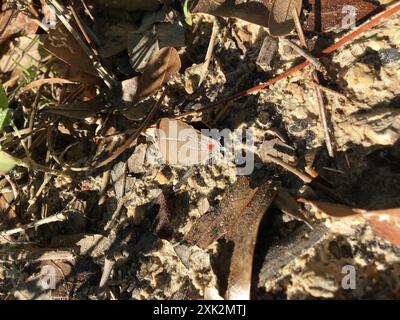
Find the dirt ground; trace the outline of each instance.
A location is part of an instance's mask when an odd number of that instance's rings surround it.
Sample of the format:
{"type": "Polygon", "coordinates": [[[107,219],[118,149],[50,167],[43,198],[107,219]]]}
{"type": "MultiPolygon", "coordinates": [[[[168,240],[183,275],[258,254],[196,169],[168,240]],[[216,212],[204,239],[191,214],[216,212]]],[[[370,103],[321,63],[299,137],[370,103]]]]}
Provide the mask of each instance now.
{"type": "MultiPolygon", "coordinates": [[[[0,261],[7,260],[0,268],[0,299],[96,299],[105,258],[115,263],[108,284],[107,297],[111,299],[192,299],[215,298],[224,294],[232,244],[221,239],[206,250],[186,245],[182,240],[197,219],[219,203],[225,192],[237,179],[234,164],[224,162],[197,167],[174,201],[173,235],[166,240],[154,235],[153,228],[157,210],[154,200],[162,190],[177,184],[186,173],[186,169],[150,164],[147,159],[151,144],[140,136],[137,146],[115,161],[115,167],[128,165],[124,194],[120,194],[118,170],[114,168],[111,173],[112,187],[107,190],[106,199],[101,206],[97,206],[104,170],[88,173],[75,173],[72,184],[57,177],[44,193],[45,197],[31,207],[29,213],[39,212],[45,203],[49,212],[59,212],[74,196],[85,209],[85,215],[77,215],[64,222],[42,226],[13,239],[16,243],[0,240],[0,261]],[[21,257],[4,259],[4,253],[11,247],[26,248],[24,243],[33,248],[51,248],[56,251],[73,247],[81,253],[75,262],[48,260],[27,263],[21,257]],[[54,291],[42,290],[38,285],[41,267],[49,263],[55,264],[61,285],[54,291]],[[129,195],[121,210],[117,210],[119,201],[125,195],[129,195]],[[104,230],[111,230],[106,237],[104,230]]],[[[294,162],[301,170],[312,163],[314,169],[356,208],[376,210],[400,207],[400,15],[396,14],[322,60],[325,69],[323,85],[347,96],[346,100],[329,93],[325,94],[338,148],[334,163],[328,156],[314,88],[311,81],[311,68],[298,72],[258,93],[243,98],[231,104],[223,112],[192,119],[191,123],[201,120],[207,126],[219,129],[252,129],[254,133],[254,152],[258,152],[263,142],[280,137],[295,151],[294,162]]],[[[252,299],[400,299],[400,248],[377,236],[366,219],[362,217],[334,219],[306,205],[313,229],[289,217],[273,206],[261,224],[254,260],[252,299]],[[269,269],[281,258],[270,253],[297,232],[301,239],[317,238],[297,251],[293,248],[281,251],[287,256],[273,272],[269,269]],[[354,266],[356,287],[352,289],[343,288],[342,281],[346,274],[344,266],[354,266]]],[[[194,15],[194,23],[198,28],[190,45],[181,51],[182,69],[168,84],[168,92],[163,104],[163,112],[167,114],[183,108],[189,110],[197,105],[206,105],[258,84],[286,71],[304,58],[278,40],[278,51],[268,68],[264,69],[256,61],[267,33],[264,28],[236,19],[217,18],[219,30],[209,71],[201,87],[193,91],[193,64],[203,63],[214,21],[209,15],[194,15]]],[[[294,199],[312,197],[316,194],[295,176],[271,163],[264,163],[256,155],[255,176],[262,179],[278,179],[294,199]]],[[[307,37],[314,54],[341,38],[344,33],[329,32],[321,38],[316,35],[307,37]]],[[[64,160],[84,159],[92,145],[80,141],[65,155],[64,160]]],[[[93,131],[93,123],[86,123],[79,126],[80,133],[93,131]]],[[[162,94],[158,93],[141,104],[144,109],[162,94]]],[[[10,176],[15,180],[23,172],[17,168],[10,176]]],[[[38,173],[36,184],[40,186],[44,176],[38,173]]],[[[58,151],[72,141],[61,141],[58,151]]],[[[26,223],[31,221],[28,213],[23,219],[26,223]]]]}

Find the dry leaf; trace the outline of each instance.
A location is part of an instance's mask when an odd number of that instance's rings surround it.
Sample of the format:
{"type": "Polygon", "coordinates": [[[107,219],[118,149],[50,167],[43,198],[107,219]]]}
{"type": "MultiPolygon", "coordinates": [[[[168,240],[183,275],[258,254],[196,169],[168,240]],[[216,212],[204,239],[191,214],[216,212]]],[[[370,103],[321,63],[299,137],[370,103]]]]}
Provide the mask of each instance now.
{"type": "Polygon", "coordinates": [[[170,239],[172,235],[173,231],[172,224],[173,213],[171,201],[171,194],[165,191],[162,191],[155,201],[160,207],[159,211],[153,225],[154,234],[163,239],[170,239]]]}
{"type": "Polygon", "coordinates": [[[215,209],[204,215],[200,219],[199,218],[185,237],[186,241],[192,245],[196,245],[204,249],[210,246],[214,242],[227,234],[233,220],[236,219],[241,208],[245,208],[256,192],[250,188],[248,178],[244,177],[239,177],[236,183],[228,189],[220,203],[215,209]]]}
{"type": "Polygon", "coordinates": [[[140,97],[144,97],[149,95],[157,90],[169,80],[170,76],[177,74],[181,67],[181,63],[179,55],[175,48],[163,48],[156,53],[149,62],[144,70],[142,75],[139,80],[137,96],[140,97]]]}
{"type": "Polygon", "coordinates": [[[264,27],[268,27],[268,21],[269,11],[267,5],[261,2],[248,2],[240,1],[243,3],[239,3],[235,0],[196,0],[192,5],[190,11],[193,13],[205,13],[217,16],[238,18],[264,27]]]}
{"type": "Polygon", "coordinates": [[[376,216],[372,216],[368,218],[370,226],[375,234],[381,238],[388,241],[394,245],[400,247],[400,214],[396,215],[398,216],[384,217],[376,216]]]}
{"type": "Polygon", "coordinates": [[[179,13],[172,9],[168,10],[170,11],[160,10],[156,12],[146,13],[143,17],[139,29],[127,33],[128,53],[131,66],[135,71],[142,72],[154,53],[163,48],[167,48],[172,47],[176,48],[186,46],[185,39],[185,28],[181,22],[179,13]]]}
{"type": "Polygon", "coordinates": [[[283,239],[271,244],[271,245],[264,260],[264,263],[259,275],[259,283],[258,285],[260,288],[265,286],[266,282],[277,276],[282,269],[283,268],[291,263],[295,259],[304,255],[309,249],[314,247],[323,240],[329,229],[322,222],[317,224],[314,224],[312,229],[304,225],[300,227],[283,239]]]}
{"type": "Polygon", "coordinates": [[[40,36],[24,36],[15,39],[10,45],[10,48],[7,53],[3,55],[0,59],[0,73],[6,73],[15,71],[22,74],[21,68],[28,69],[33,66],[39,66],[41,60],[40,43],[40,36]]]}
{"type": "Polygon", "coordinates": [[[400,208],[377,210],[369,210],[353,208],[340,204],[311,200],[299,199],[299,201],[314,206],[320,211],[332,217],[339,218],[343,218],[355,216],[364,216],[369,222],[373,231],[380,237],[392,243],[393,245],[400,246],[400,208]]]}
{"type": "Polygon", "coordinates": [[[24,13],[20,12],[17,14],[16,18],[12,18],[13,10],[7,10],[0,13],[0,28],[3,32],[0,35],[0,45],[4,42],[11,37],[21,33],[21,35],[31,35],[36,34],[39,26],[33,19],[27,17],[24,13]]]}
{"type": "Polygon", "coordinates": [[[226,295],[228,300],[250,300],[250,293],[253,259],[259,226],[264,215],[274,200],[277,193],[277,186],[275,182],[268,181],[254,191],[251,197],[249,197],[245,207],[239,208],[239,216],[235,219],[233,219],[233,223],[228,235],[234,243],[234,249],[231,261],[230,272],[228,280],[228,287],[226,295]]]}
{"type": "MultiPolygon", "coordinates": [[[[69,65],[74,67],[82,73],[88,74],[92,76],[98,77],[98,73],[91,60],[88,56],[84,50],[74,37],[65,27],[62,23],[58,23],[55,29],[52,29],[45,40],[43,45],[44,49],[52,54],[69,65]]],[[[73,24],[76,30],[80,29],[73,24]]]]}
{"type": "Polygon", "coordinates": [[[290,33],[295,27],[295,23],[293,17],[293,10],[296,10],[297,14],[301,13],[302,4],[302,0],[275,0],[272,7],[268,25],[271,36],[284,36],[290,33]]]}
{"type": "Polygon", "coordinates": [[[372,14],[378,7],[376,4],[362,0],[328,0],[322,1],[310,0],[310,3],[312,10],[307,19],[305,30],[315,32],[323,32],[342,27],[342,23],[344,18],[349,15],[349,11],[342,11],[347,6],[355,7],[356,21],[363,19],[372,14]]]}

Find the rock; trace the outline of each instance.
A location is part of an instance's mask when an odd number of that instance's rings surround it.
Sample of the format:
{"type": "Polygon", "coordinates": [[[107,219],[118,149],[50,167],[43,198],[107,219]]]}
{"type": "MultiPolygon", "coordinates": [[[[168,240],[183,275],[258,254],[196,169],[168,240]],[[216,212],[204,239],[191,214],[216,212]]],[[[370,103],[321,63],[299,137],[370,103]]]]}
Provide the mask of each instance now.
{"type": "Polygon", "coordinates": [[[147,145],[145,144],[141,144],[136,148],[134,153],[128,160],[128,168],[130,173],[138,174],[139,173],[143,173],[144,171],[143,167],[145,160],[147,149],[147,145]]]}
{"type": "Polygon", "coordinates": [[[347,74],[344,79],[348,82],[348,86],[353,89],[357,89],[359,90],[363,89],[367,89],[374,84],[375,78],[374,71],[372,67],[362,63],[357,63],[347,74]]]}

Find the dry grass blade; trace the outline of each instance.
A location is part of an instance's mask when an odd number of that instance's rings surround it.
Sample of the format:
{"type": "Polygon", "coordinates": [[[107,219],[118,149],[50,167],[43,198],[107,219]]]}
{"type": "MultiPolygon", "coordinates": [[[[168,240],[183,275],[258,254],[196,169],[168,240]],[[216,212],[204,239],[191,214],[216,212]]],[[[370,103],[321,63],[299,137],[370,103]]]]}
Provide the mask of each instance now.
{"type": "Polygon", "coordinates": [[[294,8],[299,13],[301,12],[302,0],[275,0],[272,7],[271,13],[269,19],[269,24],[270,34],[273,36],[283,36],[288,34],[294,29],[295,25],[292,14],[294,8]]]}
{"type": "Polygon", "coordinates": [[[156,53],[149,62],[140,78],[138,88],[137,97],[144,97],[149,95],[157,90],[164,84],[169,80],[170,76],[174,75],[179,71],[181,67],[181,63],[179,55],[175,48],[163,48],[156,53]]]}
{"type": "Polygon", "coordinates": [[[45,79],[40,79],[32,82],[20,89],[19,94],[22,94],[34,88],[39,87],[45,84],[52,84],[50,85],[59,84],[73,84],[77,83],[69,80],[58,78],[47,78],[45,79]]]}

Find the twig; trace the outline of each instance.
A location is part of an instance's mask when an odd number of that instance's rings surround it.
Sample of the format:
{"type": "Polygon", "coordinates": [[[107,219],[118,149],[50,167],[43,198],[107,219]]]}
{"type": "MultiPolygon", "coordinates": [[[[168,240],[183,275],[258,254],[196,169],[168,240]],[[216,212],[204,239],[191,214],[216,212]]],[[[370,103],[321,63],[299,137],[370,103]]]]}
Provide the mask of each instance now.
{"type": "Polygon", "coordinates": [[[320,84],[316,84],[320,89],[326,93],[330,94],[346,101],[351,102],[351,100],[345,95],[332,89],[331,89],[320,84]]]}
{"type": "Polygon", "coordinates": [[[315,70],[312,74],[313,79],[315,82],[314,86],[316,94],[319,107],[319,111],[323,129],[328,153],[331,158],[335,158],[336,149],[334,140],[333,136],[333,131],[331,122],[329,121],[329,117],[324,100],[321,88],[320,90],[319,83],[318,75],[315,70]]]}
{"type": "MultiPolygon", "coordinates": [[[[281,41],[285,44],[289,46],[306,59],[318,70],[322,70],[322,66],[321,62],[319,62],[317,58],[313,57],[312,55],[307,52],[302,48],[295,43],[286,38],[282,38],[281,41]]],[[[297,15],[296,13],[297,20],[298,19],[299,19],[297,15]]]]}
{"type": "Polygon", "coordinates": [[[55,250],[49,249],[33,248],[29,247],[27,248],[8,248],[0,250],[0,263],[4,263],[18,261],[22,261],[37,262],[54,260],[63,261],[73,261],[77,258],[73,250],[63,250],[57,249],[55,250]]]}
{"type": "Polygon", "coordinates": [[[206,78],[211,60],[213,53],[219,29],[218,23],[216,19],[214,19],[213,22],[212,34],[211,35],[209,45],[207,51],[205,60],[202,67],[202,72],[200,78],[200,80],[198,86],[200,86],[206,78]]]}
{"type": "Polygon", "coordinates": [[[267,154],[263,154],[263,160],[272,162],[282,167],[288,171],[292,173],[301,179],[304,183],[308,184],[312,183],[313,179],[308,175],[304,173],[295,167],[281,160],[280,159],[267,154]]]}
{"type": "Polygon", "coordinates": [[[65,221],[69,218],[67,213],[59,213],[48,217],[25,225],[17,228],[5,231],[0,232],[0,237],[4,237],[20,233],[25,231],[29,229],[36,228],[43,225],[56,222],[65,221]]]}
{"type": "Polygon", "coordinates": [[[110,179],[112,169],[109,169],[103,173],[101,188],[99,192],[99,198],[98,205],[100,206],[104,204],[106,199],[106,195],[110,179]]]}
{"type": "MultiPolygon", "coordinates": [[[[333,128],[331,122],[329,121],[329,117],[324,100],[321,88],[319,86],[320,83],[318,74],[316,70],[313,70],[312,77],[316,94],[319,107],[319,111],[324,133],[328,153],[331,158],[334,158],[336,149],[336,144],[334,140],[333,128]]],[[[293,12],[292,16],[295,22],[295,26],[300,39],[301,44],[304,48],[308,49],[305,37],[298,14],[296,8],[293,8],[293,12]]]]}
{"type": "Polygon", "coordinates": [[[96,54],[98,60],[99,58],[100,57],[98,52],[86,30],[82,22],[82,21],[76,11],[73,7],[74,6],[68,6],[68,7],[71,11],[73,16],[79,27],[86,41],[90,46],[93,52],[96,54]]]}
{"type": "Polygon", "coordinates": [[[94,23],[95,19],[86,3],[84,0],[80,0],[82,4],[85,9],[85,12],[90,18],[94,23]]]}
{"type": "MultiPolygon", "coordinates": [[[[188,116],[195,115],[215,109],[215,108],[237,100],[248,95],[256,93],[278,82],[307,67],[312,63],[307,60],[290,69],[284,73],[264,83],[238,93],[198,110],[186,112],[176,117],[177,118],[183,118],[188,116]]],[[[372,28],[385,19],[386,19],[400,11],[400,4],[396,4],[364,24],[339,40],[339,41],[323,50],[317,57],[318,58],[324,57],[332,53],[352,40],[364,32],[372,28]]]]}

